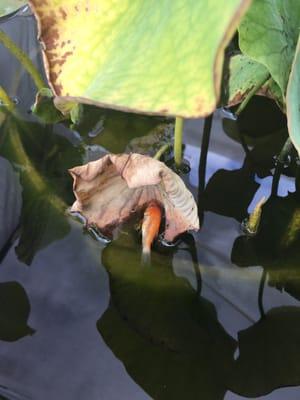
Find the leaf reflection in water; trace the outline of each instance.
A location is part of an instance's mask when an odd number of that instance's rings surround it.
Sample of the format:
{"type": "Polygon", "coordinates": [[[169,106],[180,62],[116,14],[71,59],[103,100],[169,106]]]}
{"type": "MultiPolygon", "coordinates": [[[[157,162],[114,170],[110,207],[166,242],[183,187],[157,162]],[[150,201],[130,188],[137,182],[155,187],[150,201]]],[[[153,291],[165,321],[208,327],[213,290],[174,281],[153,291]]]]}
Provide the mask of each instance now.
{"type": "Polygon", "coordinates": [[[197,293],[185,279],[175,276],[172,267],[172,261],[175,250],[169,250],[170,254],[160,254],[154,250],[152,256],[152,264],[150,268],[143,268],[140,263],[140,256],[133,233],[126,230],[102,252],[102,261],[110,276],[111,301],[107,310],[97,323],[98,330],[108,346],[124,364],[127,371],[138,384],[154,399],[189,399],[201,397],[208,399],[223,399],[226,389],[223,376],[224,370],[230,367],[236,343],[224,330],[218,322],[215,307],[197,293]]]}

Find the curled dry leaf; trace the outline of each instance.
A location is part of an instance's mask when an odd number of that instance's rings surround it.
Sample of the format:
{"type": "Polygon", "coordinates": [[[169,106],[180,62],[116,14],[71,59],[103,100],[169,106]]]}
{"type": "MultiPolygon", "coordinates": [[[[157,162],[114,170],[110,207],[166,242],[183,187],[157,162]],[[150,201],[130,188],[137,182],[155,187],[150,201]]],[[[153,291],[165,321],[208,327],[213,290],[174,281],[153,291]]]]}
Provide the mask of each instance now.
{"type": "Polygon", "coordinates": [[[68,170],[74,179],[73,188],[76,199],[71,209],[72,212],[80,212],[86,219],[88,225],[95,225],[103,232],[108,233],[115,227],[127,219],[134,213],[143,210],[151,200],[155,200],[163,207],[165,216],[165,229],[164,236],[166,240],[171,241],[182,232],[199,229],[199,222],[196,204],[192,195],[187,189],[181,178],[161,162],[144,155],[133,153],[131,154],[108,154],[98,160],[94,161],[82,166],[78,166],[68,170]]]}

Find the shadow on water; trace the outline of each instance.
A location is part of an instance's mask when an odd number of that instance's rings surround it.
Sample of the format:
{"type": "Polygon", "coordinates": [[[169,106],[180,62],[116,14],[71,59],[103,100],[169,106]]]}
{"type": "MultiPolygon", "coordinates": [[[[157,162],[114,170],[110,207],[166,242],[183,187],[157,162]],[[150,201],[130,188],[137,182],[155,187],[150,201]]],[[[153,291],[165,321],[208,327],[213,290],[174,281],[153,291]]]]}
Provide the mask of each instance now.
{"type": "Polygon", "coordinates": [[[28,297],[23,287],[18,282],[0,282],[0,340],[5,341],[15,341],[25,336],[34,334],[35,330],[28,326],[27,322],[30,312],[30,305],[28,297]]]}
{"type": "MultiPolygon", "coordinates": [[[[263,307],[264,299],[264,292],[262,286],[259,300],[262,316],[259,321],[244,331],[239,332],[239,356],[230,375],[229,386],[233,391],[250,397],[260,396],[280,387],[295,385],[300,385],[300,369],[299,365],[300,353],[300,307],[294,306],[287,306],[275,307],[264,313],[263,307]]],[[[252,266],[261,265],[264,272],[262,284],[277,288],[280,292],[285,291],[300,301],[300,261],[299,254],[300,232],[300,205],[295,194],[290,194],[286,197],[271,197],[263,207],[262,217],[258,234],[252,238],[241,236],[236,239],[232,251],[232,258],[234,263],[243,268],[252,266]]]]}
{"type": "Polygon", "coordinates": [[[269,393],[277,388],[298,385],[300,384],[300,366],[299,362],[300,354],[300,307],[290,306],[273,308],[260,320],[249,328],[239,332],[238,336],[239,350],[239,355],[228,375],[227,383],[230,390],[243,396],[255,398],[269,393]]]}
{"type": "Polygon", "coordinates": [[[224,330],[218,321],[214,304],[199,296],[186,279],[176,276],[172,268],[173,250],[168,254],[153,253],[151,267],[142,267],[140,263],[140,252],[133,234],[128,230],[121,233],[118,239],[111,243],[102,253],[102,262],[109,274],[111,298],[109,307],[97,323],[98,330],[107,344],[118,358],[123,362],[129,374],[154,399],[175,399],[203,397],[207,399],[223,399],[226,389],[223,372],[230,367],[236,343],[224,330]]]}

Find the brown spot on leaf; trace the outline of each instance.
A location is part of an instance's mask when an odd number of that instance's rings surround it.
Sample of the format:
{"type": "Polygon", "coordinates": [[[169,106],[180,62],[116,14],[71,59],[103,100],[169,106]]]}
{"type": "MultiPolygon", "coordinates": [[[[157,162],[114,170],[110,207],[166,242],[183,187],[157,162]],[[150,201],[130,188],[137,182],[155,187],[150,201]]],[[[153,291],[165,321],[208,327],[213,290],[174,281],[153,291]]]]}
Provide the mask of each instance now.
{"type": "Polygon", "coordinates": [[[64,21],[65,19],[66,21],[67,15],[67,14],[65,10],[61,7],[60,6],[59,11],[64,21]]]}
{"type": "Polygon", "coordinates": [[[56,94],[58,95],[56,96],[60,96],[62,94],[63,86],[60,84],[56,84],[53,80],[52,83],[56,94]]]}
{"type": "Polygon", "coordinates": [[[238,104],[241,103],[248,93],[252,88],[253,87],[251,87],[246,90],[247,91],[242,92],[240,91],[236,92],[234,96],[230,99],[228,105],[226,106],[233,106],[238,104]]]}
{"type": "MultiPolygon", "coordinates": [[[[56,48],[57,46],[57,42],[59,38],[59,34],[57,29],[49,29],[47,35],[44,36],[43,39],[45,45],[47,50],[52,50],[56,48]]],[[[50,18],[49,16],[49,20],[53,20],[50,18]]]]}
{"type": "Polygon", "coordinates": [[[57,73],[56,73],[52,71],[50,73],[50,77],[52,82],[55,82],[58,76],[57,73]]]}
{"type": "Polygon", "coordinates": [[[73,52],[69,51],[65,53],[64,53],[62,57],[63,60],[64,58],[64,60],[69,56],[73,54],[73,52]]]}

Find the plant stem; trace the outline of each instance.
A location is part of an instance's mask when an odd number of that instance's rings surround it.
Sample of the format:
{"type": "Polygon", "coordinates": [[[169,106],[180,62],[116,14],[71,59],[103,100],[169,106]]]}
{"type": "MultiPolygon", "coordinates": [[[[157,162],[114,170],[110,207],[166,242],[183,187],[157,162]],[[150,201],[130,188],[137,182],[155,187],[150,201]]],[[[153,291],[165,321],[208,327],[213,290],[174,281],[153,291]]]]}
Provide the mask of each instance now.
{"type": "Polygon", "coordinates": [[[172,146],[170,145],[172,144],[168,143],[160,147],[160,148],[156,153],[153,158],[157,160],[159,160],[164,153],[172,146]]]}
{"type": "Polygon", "coordinates": [[[272,183],[271,196],[277,196],[278,189],[280,177],[285,163],[288,155],[292,150],[293,149],[293,145],[290,139],[291,138],[288,138],[285,143],[278,157],[273,177],[272,183]]]}
{"type": "Polygon", "coordinates": [[[175,123],[174,142],[174,153],[175,167],[180,168],[182,164],[182,146],[183,126],[183,118],[179,117],[176,117],[175,123]]]}
{"type": "Polygon", "coordinates": [[[210,138],[212,124],[213,118],[213,114],[212,114],[205,118],[204,123],[202,138],[201,149],[199,165],[198,174],[198,202],[204,190],[205,186],[206,171],[207,157],[210,138]]]}
{"type": "Polygon", "coordinates": [[[264,83],[267,82],[270,77],[269,73],[266,73],[261,80],[257,82],[257,83],[249,92],[245,98],[240,104],[236,112],[235,113],[236,117],[237,115],[238,117],[245,108],[251,99],[257,92],[264,83]]]}
{"type": "Polygon", "coordinates": [[[206,171],[207,157],[210,139],[211,130],[213,119],[213,113],[205,118],[204,122],[202,138],[200,158],[199,162],[198,175],[198,194],[197,198],[198,214],[201,226],[203,224],[204,214],[204,210],[201,204],[202,197],[205,189],[206,177],[206,171]]]}
{"type": "Polygon", "coordinates": [[[9,36],[7,36],[0,28],[0,43],[2,43],[19,61],[32,78],[38,90],[42,88],[47,86],[43,80],[39,72],[26,53],[25,53],[11,40],[9,36]]]}
{"type": "Polygon", "coordinates": [[[261,318],[263,318],[265,317],[265,313],[263,303],[263,297],[264,289],[266,281],[266,271],[264,268],[263,270],[259,286],[258,297],[258,306],[260,313],[261,318]]]}
{"type": "Polygon", "coordinates": [[[14,103],[11,100],[2,86],[0,86],[0,100],[3,104],[9,111],[13,111],[14,107],[14,103]]]}

